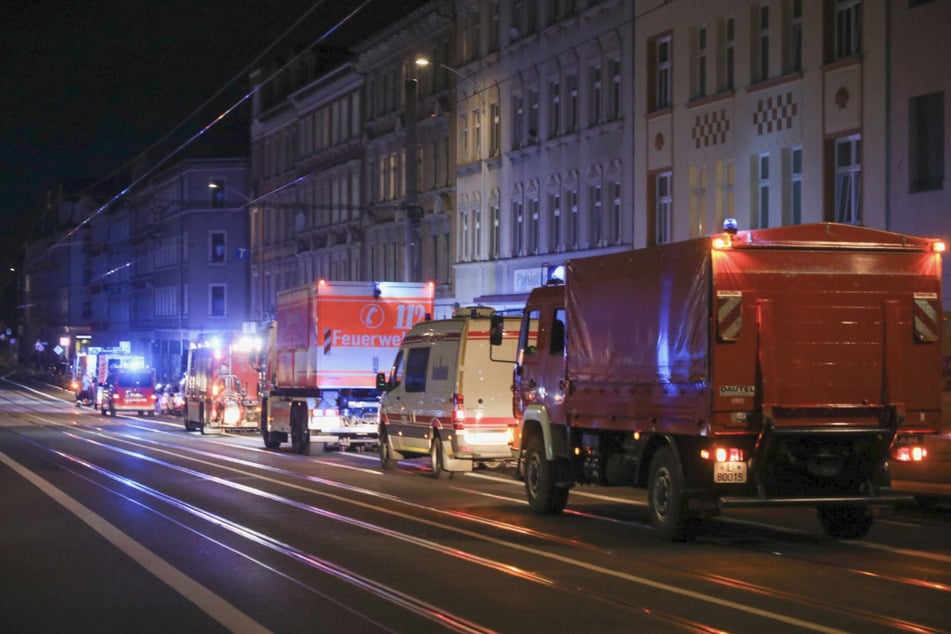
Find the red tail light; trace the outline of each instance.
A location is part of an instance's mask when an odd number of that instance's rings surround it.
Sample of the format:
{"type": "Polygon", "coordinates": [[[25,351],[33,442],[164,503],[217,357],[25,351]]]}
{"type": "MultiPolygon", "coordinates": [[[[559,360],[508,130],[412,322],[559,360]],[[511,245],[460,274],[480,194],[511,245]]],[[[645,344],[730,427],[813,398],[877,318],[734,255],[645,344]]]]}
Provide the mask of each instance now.
{"type": "Polygon", "coordinates": [[[453,429],[460,430],[465,428],[465,419],[466,417],[464,403],[464,398],[462,394],[453,394],[452,400],[453,414],[453,429]]]}

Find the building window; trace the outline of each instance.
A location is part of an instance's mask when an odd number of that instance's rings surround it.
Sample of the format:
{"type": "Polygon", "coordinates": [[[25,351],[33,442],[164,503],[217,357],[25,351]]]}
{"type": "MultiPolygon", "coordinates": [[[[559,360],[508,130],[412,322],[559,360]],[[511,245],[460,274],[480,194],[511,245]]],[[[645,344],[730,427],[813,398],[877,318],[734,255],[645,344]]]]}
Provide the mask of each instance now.
{"type": "Polygon", "coordinates": [[[549,194],[548,202],[550,217],[549,230],[550,228],[550,250],[556,252],[562,250],[562,229],[561,206],[561,196],[557,193],[549,194]]]}
{"type": "Polygon", "coordinates": [[[482,212],[480,207],[473,210],[473,248],[472,257],[476,260],[480,260],[483,258],[482,239],[483,232],[482,221],[482,212]]]}
{"type": "Polygon", "coordinates": [[[769,154],[761,154],[756,159],[757,189],[757,228],[765,228],[769,227],[769,154]]]}
{"type": "Polygon", "coordinates": [[[539,118],[539,113],[540,103],[539,92],[537,88],[531,88],[528,92],[528,127],[527,131],[528,135],[527,144],[534,144],[538,142],[539,118]]]}
{"type": "Polygon", "coordinates": [[[524,203],[520,200],[514,200],[512,204],[513,230],[513,257],[521,256],[525,254],[525,238],[524,203]]]}
{"type": "Polygon", "coordinates": [[[209,316],[222,317],[226,315],[226,286],[222,284],[214,284],[209,286],[209,316]]]}
{"type": "Polygon", "coordinates": [[[944,113],[944,92],[911,98],[909,106],[909,161],[910,191],[915,192],[942,189],[944,176],[944,140],[945,136],[944,113]]]}
{"type": "Polygon", "coordinates": [[[467,114],[464,113],[460,115],[460,132],[461,150],[460,154],[462,158],[462,164],[472,160],[469,147],[469,141],[468,118],[467,114]]]}
{"type": "Polygon", "coordinates": [[[654,238],[655,244],[663,244],[671,241],[672,233],[672,172],[666,172],[656,175],[655,180],[655,211],[654,223],[655,227],[654,238]]]}
{"type": "Polygon", "coordinates": [[[622,221],[623,223],[621,201],[622,192],[621,183],[616,181],[612,185],[613,196],[612,197],[611,220],[611,242],[616,245],[622,243],[622,221]]]}
{"type": "Polygon", "coordinates": [[[501,256],[501,227],[500,208],[498,204],[493,204],[489,207],[491,227],[491,242],[490,246],[492,258],[498,260],[501,256]]]}
{"type": "Polygon", "coordinates": [[[579,120],[579,93],[578,78],[577,74],[571,74],[566,77],[567,89],[567,104],[566,119],[567,131],[574,132],[578,130],[579,120]]]}
{"type": "Polygon", "coordinates": [[[735,164],[731,161],[718,161],[716,166],[717,174],[716,219],[715,228],[721,227],[724,219],[736,217],[734,211],[735,207],[734,203],[735,199],[734,191],[735,175],[735,164]]]}
{"type": "Polygon", "coordinates": [[[769,6],[763,5],[758,8],[756,51],[757,55],[756,60],[757,64],[754,70],[753,82],[764,81],[769,78],[769,6]]]}
{"type": "Polygon", "coordinates": [[[707,73],[707,32],[706,28],[701,26],[697,29],[696,56],[696,75],[695,98],[701,98],[706,95],[707,73]]]}
{"type": "Polygon", "coordinates": [[[604,242],[604,221],[602,199],[602,186],[599,184],[589,186],[590,231],[589,240],[589,247],[603,246],[604,242]]]}
{"type": "Polygon", "coordinates": [[[589,76],[590,80],[590,110],[589,125],[595,126],[601,123],[602,103],[603,96],[602,87],[602,69],[600,65],[591,67],[589,76]]]}
{"type": "Polygon", "coordinates": [[[652,49],[654,53],[653,73],[654,75],[652,84],[654,92],[653,99],[654,110],[661,110],[671,107],[671,80],[672,70],[671,39],[670,35],[655,39],[652,49]]]}
{"type": "Polygon", "coordinates": [[[735,21],[732,17],[726,19],[725,28],[724,61],[724,86],[726,90],[733,90],[735,87],[735,21]]]}
{"type": "Polygon", "coordinates": [[[834,199],[835,221],[845,223],[860,224],[862,220],[861,213],[861,139],[859,134],[835,140],[835,184],[834,199]]]}
{"type": "Polygon", "coordinates": [[[561,133],[561,114],[560,91],[560,83],[557,78],[549,83],[549,115],[548,119],[549,131],[549,138],[553,138],[557,136],[561,133]]]}
{"type": "Polygon", "coordinates": [[[861,42],[861,27],[860,14],[861,4],[860,0],[836,0],[835,13],[835,59],[841,59],[859,54],[861,42]]]}
{"type": "Polygon", "coordinates": [[[470,261],[470,249],[469,224],[468,211],[462,210],[459,217],[460,227],[461,259],[462,261],[466,262],[470,261]]]}
{"type": "Polygon", "coordinates": [[[472,110],[473,138],[472,146],[474,154],[473,159],[478,160],[482,159],[481,141],[481,112],[478,110],[472,110]]]}
{"type": "Polygon", "coordinates": [[[528,199],[529,211],[529,254],[538,254],[540,251],[540,213],[539,200],[536,198],[532,198],[528,199]]]}
{"type": "Polygon", "coordinates": [[[490,106],[490,156],[499,156],[501,148],[501,122],[500,109],[498,103],[492,103],[490,106]]]}
{"type": "Polygon", "coordinates": [[[213,263],[223,263],[226,259],[226,247],[225,232],[212,232],[209,237],[209,261],[213,263]]]}
{"type": "Polygon", "coordinates": [[[790,174],[789,197],[789,211],[787,224],[801,224],[802,220],[802,193],[803,189],[802,174],[802,147],[793,147],[790,151],[790,174]]]}
{"type": "Polygon", "coordinates": [[[524,127],[525,123],[524,102],[522,95],[516,93],[512,100],[512,110],[513,114],[512,123],[512,145],[513,149],[521,148],[524,144],[524,127]]]}
{"type": "Polygon", "coordinates": [[[211,199],[210,202],[211,206],[217,208],[225,207],[225,184],[223,180],[215,179],[209,182],[209,187],[211,199]]]}
{"type": "Polygon", "coordinates": [[[569,214],[567,219],[568,223],[566,232],[567,246],[570,249],[577,249],[579,244],[579,219],[578,194],[576,190],[569,190],[567,193],[568,210],[569,214]]]}
{"type": "Polygon", "coordinates": [[[621,61],[618,59],[612,59],[609,63],[609,67],[611,75],[611,90],[608,116],[609,120],[616,120],[621,118],[621,61]]]}
{"type": "Polygon", "coordinates": [[[802,45],[803,29],[802,6],[802,0],[792,0],[792,5],[790,8],[790,17],[788,33],[786,71],[790,73],[802,70],[802,45]]]}

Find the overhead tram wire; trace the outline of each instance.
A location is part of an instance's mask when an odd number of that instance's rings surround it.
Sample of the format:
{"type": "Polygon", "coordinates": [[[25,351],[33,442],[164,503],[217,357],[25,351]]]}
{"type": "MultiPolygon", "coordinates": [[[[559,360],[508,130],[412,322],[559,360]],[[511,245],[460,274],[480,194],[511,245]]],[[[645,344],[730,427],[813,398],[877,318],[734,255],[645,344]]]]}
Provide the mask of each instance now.
{"type": "MultiPolygon", "coordinates": [[[[145,172],[99,207],[62,237],[48,246],[44,254],[72,237],[78,230],[100,215],[107,209],[152,175],[162,166],[177,155],[252,96],[261,87],[267,84],[291,65],[308,50],[318,45],[335,33],[368,5],[373,0],[364,0],[362,3],[287,62],[270,74],[266,79],[255,86],[201,129],[157,162],[145,172]]],[[[213,100],[239,78],[237,76],[228,82],[181,123],[163,137],[126,164],[84,191],[88,190],[105,181],[135,162],[147,152],[166,140],[213,100]]],[[[252,68],[282,39],[326,1],[320,0],[245,68],[241,73],[246,73],[252,68]]]]}

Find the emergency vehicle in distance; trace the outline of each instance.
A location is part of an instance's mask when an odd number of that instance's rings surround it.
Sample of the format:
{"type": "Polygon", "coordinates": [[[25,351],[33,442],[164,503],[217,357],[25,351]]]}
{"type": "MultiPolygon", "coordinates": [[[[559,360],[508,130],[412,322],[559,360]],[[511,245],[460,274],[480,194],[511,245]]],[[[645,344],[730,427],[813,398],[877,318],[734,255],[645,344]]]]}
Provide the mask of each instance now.
{"type": "Polygon", "coordinates": [[[516,317],[503,318],[503,346],[490,347],[490,319],[496,312],[488,307],[457,308],[452,318],[417,323],[405,336],[389,373],[377,375],[377,387],[382,390],[379,431],[380,458],[383,469],[393,469],[404,455],[429,455],[433,477],[438,478],[451,477],[453,473],[472,471],[477,465],[494,466],[514,459],[511,447],[516,422],[512,412],[510,368],[515,358],[515,349],[520,319],[516,317]]]}
{"type": "Polygon", "coordinates": [[[184,427],[189,431],[199,430],[202,434],[223,430],[259,430],[261,406],[259,391],[262,345],[260,338],[244,335],[230,335],[225,337],[215,336],[204,338],[192,344],[188,351],[183,413],[184,427]]]}
{"type": "Polygon", "coordinates": [[[100,412],[104,417],[107,413],[115,417],[117,413],[135,412],[140,416],[146,415],[153,416],[155,412],[156,397],[153,371],[146,367],[138,365],[120,365],[111,370],[102,386],[100,412]]]}
{"type": "Polygon", "coordinates": [[[376,387],[376,375],[394,356],[404,335],[415,323],[433,317],[434,285],[429,283],[369,282],[341,282],[321,280],[313,284],[278,292],[275,320],[268,329],[266,363],[263,370],[261,433],[266,447],[272,449],[289,440],[294,453],[310,454],[311,444],[360,449],[378,444],[379,391],[376,387]]]}
{"type": "Polygon", "coordinates": [[[736,232],[735,224],[721,235],[567,262],[564,283],[533,289],[525,306],[514,374],[514,406],[520,423],[515,440],[527,498],[535,513],[562,512],[575,483],[626,484],[646,488],[652,527],[662,539],[689,539],[699,520],[729,506],[813,505],[827,535],[859,539],[871,528],[875,508],[908,498],[890,489],[890,460],[920,459],[925,439],[940,429],[942,241],[848,225],[820,223],[736,232]]]}

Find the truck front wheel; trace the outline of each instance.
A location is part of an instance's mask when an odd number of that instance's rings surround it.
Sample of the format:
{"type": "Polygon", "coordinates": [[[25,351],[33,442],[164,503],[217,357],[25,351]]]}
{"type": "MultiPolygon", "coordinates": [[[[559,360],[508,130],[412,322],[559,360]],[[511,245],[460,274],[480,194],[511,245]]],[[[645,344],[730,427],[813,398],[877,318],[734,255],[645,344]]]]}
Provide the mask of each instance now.
{"type": "Polygon", "coordinates": [[[684,480],[679,462],[669,447],[664,447],[658,450],[651,461],[648,491],[648,502],[651,526],[658,537],[667,541],[686,541],[692,534],[692,523],[687,516],[682,495],[684,480]]]}
{"type": "Polygon", "coordinates": [[[569,491],[568,487],[557,487],[554,483],[553,464],[546,459],[542,437],[535,435],[528,443],[525,456],[525,486],[528,502],[533,511],[538,514],[557,514],[564,510],[567,503],[569,491]]]}

